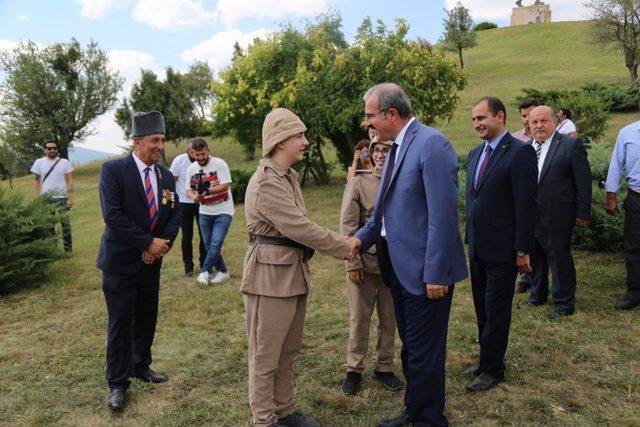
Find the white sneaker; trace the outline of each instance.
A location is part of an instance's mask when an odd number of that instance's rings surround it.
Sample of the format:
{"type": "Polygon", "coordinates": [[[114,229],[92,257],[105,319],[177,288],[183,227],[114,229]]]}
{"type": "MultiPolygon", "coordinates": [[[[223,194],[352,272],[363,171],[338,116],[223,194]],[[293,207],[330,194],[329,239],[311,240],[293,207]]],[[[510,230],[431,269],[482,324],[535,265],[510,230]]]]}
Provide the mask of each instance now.
{"type": "Polygon", "coordinates": [[[212,283],[217,284],[219,284],[231,278],[228,272],[222,272],[218,271],[212,281],[212,283]]]}
{"type": "Polygon", "coordinates": [[[205,271],[204,271],[200,273],[197,278],[197,281],[200,285],[207,286],[209,285],[209,280],[210,276],[209,272],[205,271]]]}

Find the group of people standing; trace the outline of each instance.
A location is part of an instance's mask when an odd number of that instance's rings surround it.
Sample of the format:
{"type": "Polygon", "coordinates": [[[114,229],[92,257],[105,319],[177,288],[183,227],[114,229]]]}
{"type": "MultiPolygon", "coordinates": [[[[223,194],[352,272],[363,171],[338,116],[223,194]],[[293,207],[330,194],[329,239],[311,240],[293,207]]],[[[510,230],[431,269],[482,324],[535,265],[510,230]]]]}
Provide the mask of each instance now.
{"type": "MultiPolygon", "coordinates": [[[[376,134],[370,143],[364,143],[344,191],[339,234],[315,224],[308,217],[294,164],[302,160],[308,144],[305,125],[295,113],[278,107],[266,116],[262,130],[262,157],[245,193],[245,212],[249,237],[241,284],[248,341],[248,392],[253,425],[315,427],[321,424],[297,410],[294,401],[293,362],[301,347],[310,279],[308,262],[316,250],[345,261],[350,317],[347,372],[340,389],[349,396],[361,389],[372,312],[377,309],[379,321],[373,377],[389,390],[405,389],[404,410],[397,416],[380,422],[379,427],[445,425],[445,361],[448,321],[455,284],[469,276],[458,219],[458,157],[444,134],[419,122],[413,115],[410,100],[397,84],[385,83],[369,88],[364,97],[364,125],[376,134]],[[395,328],[402,342],[401,361],[405,383],[393,373],[395,328]]],[[[586,151],[579,139],[559,133],[553,111],[545,105],[529,105],[522,134],[531,137],[524,142],[508,133],[506,108],[498,98],[484,97],[475,104],[471,113],[473,127],[483,142],[470,152],[466,180],[466,234],[472,288],[480,349],[478,363],[464,370],[472,378],[466,387],[469,392],[487,391],[503,380],[513,298],[517,273],[529,274],[532,284],[528,307],[546,303],[548,296],[548,269],[552,272],[553,319],[575,313],[576,275],[569,241],[573,227],[586,225],[590,219],[591,177],[586,151]]],[[[187,154],[197,161],[169,170],[159,165],[164,143],[164,120],[159,112],[133,115],[134,151],[130,156],[103,164],[100,179],[100,200],[106,225],[98,258],[109,315],[107,366],[110,409],[123,410],[130,376],[155,383],[167,378],[151,370],[151,346],[155,329],[160,268],[183,220],[192,224],[196,206],[186,206],[174,188],[183,181],[187,199],[199,204],[201,233],[211,233],[200,259],[201,273],[228,273],[215,242],[228,230],[233,210],[202,211],[209,197],[233,205],[229,191],[230,178],[220,167],[212,174],[207,167],[212,160],[204,140],[191,140],[187,154]],[[202,177],[208,178],[207,193],[200,192],[202,177]],[[203,214],[214,217],[202,221],[203,214]]],[[[607,210],[615,214],[620,176],[626,170],[628,187],[625,246],[629,283],[625,309],[640,304],[638,223],[640,203],[638,180],[640,121],[623,130],[617,142],[608,181],[607,210]]],[[[193,275],[193,258],[183,252],[186,275],[193,275]]]]}

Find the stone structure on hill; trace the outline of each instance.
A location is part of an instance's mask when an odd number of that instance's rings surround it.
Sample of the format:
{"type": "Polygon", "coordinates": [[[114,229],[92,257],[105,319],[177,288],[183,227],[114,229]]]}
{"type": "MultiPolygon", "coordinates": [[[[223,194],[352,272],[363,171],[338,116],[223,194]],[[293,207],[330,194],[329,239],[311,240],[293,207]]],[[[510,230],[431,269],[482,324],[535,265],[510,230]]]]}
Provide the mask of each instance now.
{"type": "Polygon", "coordinates": [[[550,22],[551,22],[551,10],[549,5],[540,0],[535,0],[535,3],[529,6],[522,6],[522,0],[517,0],[516,3],[517,7],[512,9],[511,22],[511,26],[550,22]]]}

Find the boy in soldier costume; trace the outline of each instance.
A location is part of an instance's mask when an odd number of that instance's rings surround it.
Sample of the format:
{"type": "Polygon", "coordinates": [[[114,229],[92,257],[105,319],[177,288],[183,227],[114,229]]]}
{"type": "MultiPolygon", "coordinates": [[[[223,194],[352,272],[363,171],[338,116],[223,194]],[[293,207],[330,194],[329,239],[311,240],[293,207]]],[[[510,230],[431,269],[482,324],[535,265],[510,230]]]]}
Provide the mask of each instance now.
{"type": "Polygon", "coordinates": [[[353,259],[356,252],[354,241],[317,225],[307,218],[297,172],[290,167],[303,159],[308,142],[305,137],[306,126],[295,114],[279,107],[266,116],[262,131],[262,158],[248,185],[245,197],[245,212],[250,239],[250,245],[245,256],[241,289],[245,307],[249,347],[249,401],[255,426],[276,426],[317,427],[320,423],[303,415],[295,409],[293,398],[293,359],[300,350],[310,281],[308,261],[315,249],[339,259],[353,259]]]}
{"type": "MultiPolygon", "coordinates": [[[[389,390],[396,391],[404,388],[404,383],[393,374],[394,356],[394,341],[396,328],[395,311],[390,289],[382,282],[374,245],[367,251],[357,256],[354,262],[345,261],[347,273],[347,293],[350,311],[350,320],[349,341],[347,351],[347,375],[341,385],[341,391],[346,395],[353,395],[357,393],[361,385],[365,359],[368,349],[370,325],[374,307],[378,314],[377,339],[373,377],[389,390]]],[[[373,211],[385,159],[391,148],[393,141],[378,142],[374,140],[369,147],[373,163],[373,169],[360,169],[355,171],[354,176],[348,180],[343,197],[340,221],[340,234],[351,235],[364,225],[373,211]]]]}

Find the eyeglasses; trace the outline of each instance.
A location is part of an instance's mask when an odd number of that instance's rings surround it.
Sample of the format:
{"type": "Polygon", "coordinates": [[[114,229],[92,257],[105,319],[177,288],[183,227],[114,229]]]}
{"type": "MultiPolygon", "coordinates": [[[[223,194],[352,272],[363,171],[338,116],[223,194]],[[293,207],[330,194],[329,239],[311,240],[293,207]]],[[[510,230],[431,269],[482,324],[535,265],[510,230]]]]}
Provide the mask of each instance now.
{"type": "Polygon", "coordinates": [[[373,154],[381,154],[386,155],[392,150],[388,148],[384,149],[374,148],[373,150],[373,154]]]}
{"type": "Polygon", "coordinates": [[[45,147],[45,150],[52,151],[57,151],[58,148],[56,147],[45,147]]]}
{"type": "Polygon", "coordinates": [[[371,120],[376,116],[380,114],[382,114],[386,113],[387,110],[385,109],[386,110],[382,110],[376,113],[370,114],[364,114],[365,120],[371,120]]]}

